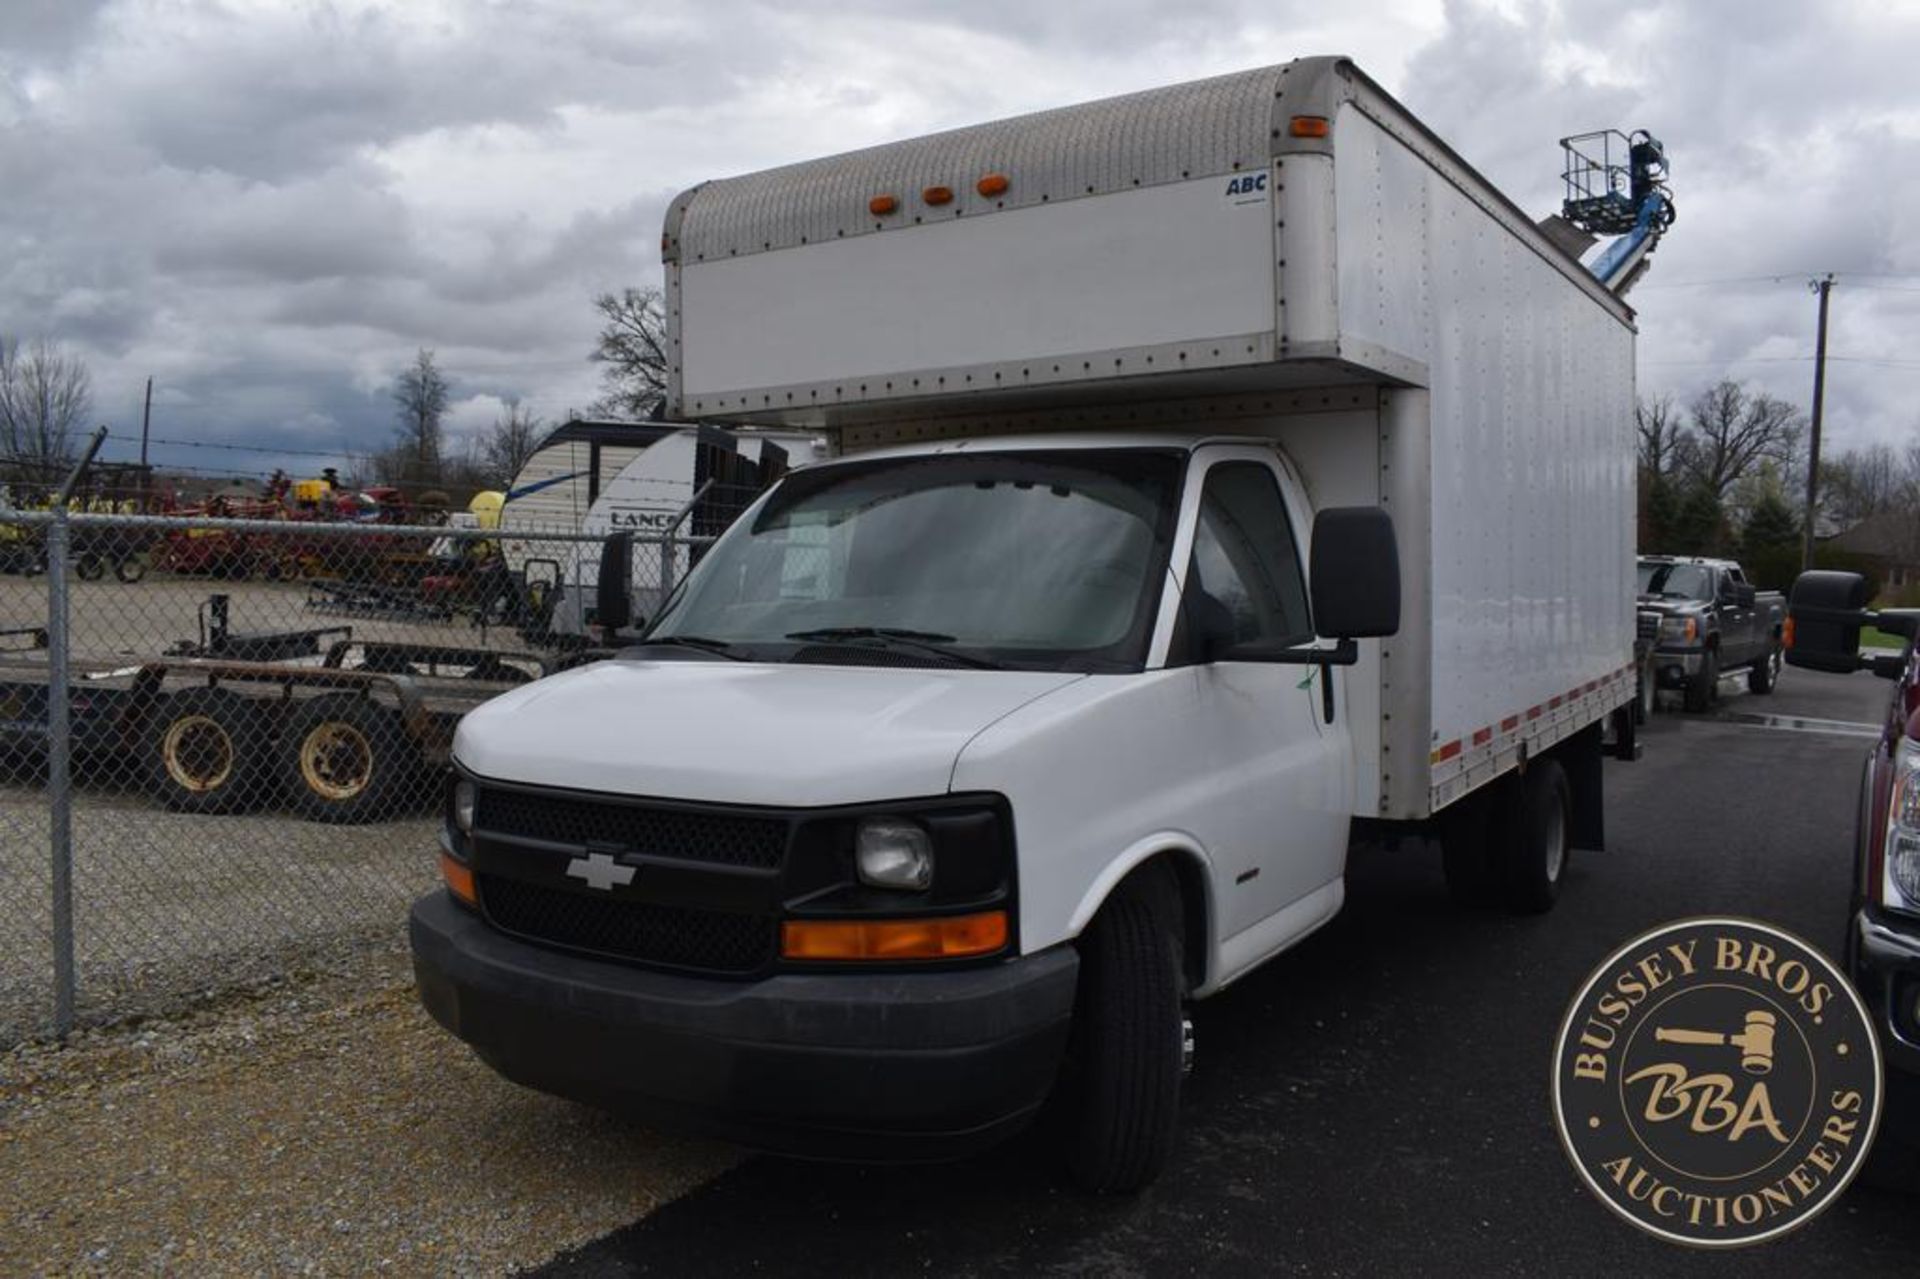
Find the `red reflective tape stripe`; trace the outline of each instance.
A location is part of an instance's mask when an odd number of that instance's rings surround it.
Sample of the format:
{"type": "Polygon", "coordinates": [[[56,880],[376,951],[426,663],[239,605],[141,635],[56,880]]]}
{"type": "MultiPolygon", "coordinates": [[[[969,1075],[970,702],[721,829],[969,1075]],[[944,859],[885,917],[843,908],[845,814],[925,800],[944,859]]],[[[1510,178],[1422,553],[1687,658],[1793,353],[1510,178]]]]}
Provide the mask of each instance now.
{"type": "Polygon", "coordinates": [[[1549,699],[1547,705],[1547,709],[1557,709],[1566,699],[1565,695],[1557,695],[1549,699]]]}
{"type": "Polygon", "coordinates": [[[1460,754],[1462,747],[1461,741],[1457,739],[1444,745],[1432,752],[1431,758],[1432,762],[1437,763],[1452,759],[1460,754]]]}
{"type": "Polygon", "coordinates": [[[1544,709],[1542,706],[1536,705],[1528,709],[1526,713],[1526,718],[1530,720],[1539,718],[1544,709]]]}
{"type": "Polygon", "coordinates": [[[1492,727],[1484,727],[1475,732],[1472,736],[1472,744],[1477,747],[1489,743],[1493,735],[1492,727]]]}
{"type": "Polygon", "coordinates": [[[1502,719],[1500,727],[1502,732],[1510,732],[1517,728],[1520,722],[1520,716],[1515,715],[1502,719]]]}

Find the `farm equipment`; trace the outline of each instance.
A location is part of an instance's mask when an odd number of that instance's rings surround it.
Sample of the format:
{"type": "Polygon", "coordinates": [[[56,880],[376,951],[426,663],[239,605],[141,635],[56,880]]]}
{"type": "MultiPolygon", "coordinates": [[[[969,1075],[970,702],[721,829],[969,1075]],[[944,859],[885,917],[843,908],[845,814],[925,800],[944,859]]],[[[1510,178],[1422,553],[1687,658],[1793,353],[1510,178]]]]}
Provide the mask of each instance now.
{"type": "MultiPolygon", "coordinates": [[[[72,674],[69,702],[74,753],[98,773],[131,768],[149,791],[175,811],[206,814],[248,811],[277,800],[309,820],[343,823],[376,821],[421,812],[446,762],[454,728],[465,713],[490,697],[558,669],[603,655],[594,650],[559,657],[528,651],[357,639],[350,624],[249,632],[233,628],[231,598],[216,593],[200,607],[198,636],[177,642],[156,658],[72,674]]],[[[49,671],[25,659],[47,646],[44,628],[0,630],[6,665],[0,680],[0,751],[16,759],[42,750],[47,740],[49,671]]]]}

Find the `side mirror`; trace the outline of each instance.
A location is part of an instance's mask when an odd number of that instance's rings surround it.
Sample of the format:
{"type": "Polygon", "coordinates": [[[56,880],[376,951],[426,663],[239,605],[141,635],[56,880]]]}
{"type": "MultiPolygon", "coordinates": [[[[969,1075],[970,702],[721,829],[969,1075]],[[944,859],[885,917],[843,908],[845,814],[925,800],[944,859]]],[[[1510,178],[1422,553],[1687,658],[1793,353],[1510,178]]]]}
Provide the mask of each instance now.
{"type": "Polygon", "coordinates": [[[1310,592],[1316,632],[1323,636],[1342,640],[1389,636],[1398,632],[1401,593],[1397,541],[1390,515],[1376,507],[1341,507],[1322,510],[1314,521],[1310,556],[1310,592]]]}
{"type": "Polygon", "coordinates": [[[633,551],[631,530],[626,530],[610,535],[602,545],[596,591],[596,623],[609,638],[632,622],[631,584],[633,551]]]}
{"type": "Polygon", "coordinates": [[[1849,673],[1860,669],[1859,644],[1861,627],[1866,623],[1867,583],[1861,574],[1828,570],[1810,570],[1799,575],[1792,588],[1788,605],[1786,661],[1796,667],[1834,673],[1849,673]]]}
{"type": "Polygon", "coordinates": [[[1738,607],[1751,609],[1755,607],[1757,596],[1756,588],[1749,584],[1736,584],[1733,589],[1735,603],[1738,607]]]}

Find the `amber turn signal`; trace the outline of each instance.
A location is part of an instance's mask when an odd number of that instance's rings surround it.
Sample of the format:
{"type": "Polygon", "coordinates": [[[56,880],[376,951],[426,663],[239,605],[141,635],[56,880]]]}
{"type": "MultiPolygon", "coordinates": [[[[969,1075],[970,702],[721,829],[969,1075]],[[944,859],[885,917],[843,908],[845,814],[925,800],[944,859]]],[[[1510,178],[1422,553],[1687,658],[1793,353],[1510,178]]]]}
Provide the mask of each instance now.
{"type": "Polygon", "coordinates": [[[439,858],[440,871],[448,889],[457,898],[471,906],[477,906],[477,896],[472,868],[443,851],[439,858]]]}
{"type": "Polygon", "coordinates": [[[1010,187],[1010,180],[1005,174],[991,173],[980,178],[975,188],[982,197],[991,198],[1004,194],[1010,187]]]}
{"type": "Polygon", "coordinates": [[[1784,621],[1782,631],[1782,638],[1783,648],[1790,649],[1794,648],[1795,620],[1790,614],[1784,621]]]}
{"type": "Polygon", "coordinates": [[[892,195],[883,194],[872,197],[869,202],[869,212],[875,216],[886,216],[896,211],[898,207],[898,199],[892,195]]]}
{"type": "Polygon", "coordinates": [[[922,198],[926,204],[936,206],[950,203],[954,197],[954,193],[951,188],[944,186],[929,186],[922,191],[922,198]]]}
{"type": "Polygon", "coordinates": [[[1327,118],[1316,116],[1295,116],[1290,119],[1289,131],[1292,136],[1302,138],[1325,138],[1329,136],[1330,126],[1327,118]]]}
{"type": "Polygon", "coordinates": [[[1008,939],[1008,920],[1004,910],[959,916],[902,920],[790,920],[782,927],[782,953],[785,958],[804,960],[902,960],[954,958],[989,954],[1004,948],[1008,939]]]}

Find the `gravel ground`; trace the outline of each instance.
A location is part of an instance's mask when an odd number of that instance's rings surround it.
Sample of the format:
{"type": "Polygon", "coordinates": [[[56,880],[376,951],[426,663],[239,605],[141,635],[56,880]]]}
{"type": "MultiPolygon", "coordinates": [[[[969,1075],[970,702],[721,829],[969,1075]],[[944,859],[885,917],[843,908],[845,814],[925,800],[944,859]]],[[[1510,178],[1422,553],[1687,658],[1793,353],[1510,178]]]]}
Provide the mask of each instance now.
{"type": "MultiPolygon", "coordinates": [[[[239,816],[195,816],[164,811],[143,795],[93,788],[75,796],[73,884],[80,1016],[84,1022],[165,1013],[217,989],[287,972],[336,967],[362,951],[396,952],[403,946],[405,907],[435,883],[435,821],[425,817],[360,826],[325,826],[274,813],[239,816]]],[[[44,793],[33,787],[0,787],[0,880],[9,890],[0,903],[0,1047],[47,1031],[50,1017],[51,928],[48,883],[48,812],[44,793]]]]}
{"type": "Polygon", "coordinates": [[[0,1273],[179,1271],[191,1273],[498,1273],[530,1266],[627,1223],[717,1175],[738,1159],[730,1148],[675,1138],[516,1087],[497,1078],[419,1010],[402,964],[394,959],[377,974],[270,984],[173,1021],[80,1033],[65,1048],[26,1044],[0,1056],[0,1273]]]}

